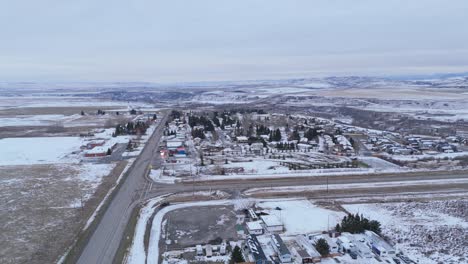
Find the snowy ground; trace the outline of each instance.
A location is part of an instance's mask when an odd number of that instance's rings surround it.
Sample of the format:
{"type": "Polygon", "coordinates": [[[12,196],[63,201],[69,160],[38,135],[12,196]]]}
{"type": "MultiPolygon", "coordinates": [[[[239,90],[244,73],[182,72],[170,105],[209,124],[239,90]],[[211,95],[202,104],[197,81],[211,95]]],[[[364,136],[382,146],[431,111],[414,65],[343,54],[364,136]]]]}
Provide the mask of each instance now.
{"type": "Polygon", "coordinates": [[[294,235],[311,233],[323,231],[335,226],[345,215],[343,212],[335,211],[321,208],[307,200],[272,200],[270,201],[261,201],[256,203],[257,207],[261,208],[269,214],[274,215],[284,223],[285,231],[285,235],[294,235]]]}
{"type": "Polygon", "coordinates": [[[358,159],[362,161],[371,167],[378,170],[387,170],[392,169],[396,170],[400,170],[404,169],[395,164],[376,157],[359,157],[358,159]]]}
{"type": "Polygon", "coordinates": [[[50,263],[59,255],[63,253],[64,245],[69,245],[75,234],[84,222],[86,220],[82,214],[87,214],[96,201],[95,195],[99,185],[110,180],[107,176],[117,164],[92,164],[51,164],[8,166],[0,166],[0,199],[6,202],[0,206],[2,222],[1,227],[3,236],[0,249],[0,263],[50,263]]]}
{"type": "Polygon", "coordinates": [[[423,202],[391,203],[377,204],[356,204],[342,205],[345,209],[353,213],[361,213],[365,216],[382,222],[383,233],[396,243],[396,248],[402,251],[408,255],[414,260],[419,260],[419,263],[426,263],[430,264],[443,263],[468,263],[467,241],[468,227],[468,200],[460,199],[462,200],[454,200],[423,202]]]}
{"type": "Polygon", "coordinates": [[[79,156],[71,153],[80,150],[80,146],[83,144],[83,140],[78,137],[44,137],[40,138],[10,138],[0,139],[0,165],[25,165],[40,164],[63,163],[77,163],[79,156]]]}
{"type": "Polygon", "coordinates": [[[279,165],[279,161],[260,159],[262,160],[257,160],[250,162],[233,162],[228,164],[222,165],[225,168],[244,168],[244,173],[247,174],[252,174],[281,173],[286,173],[290,171],[287,167],[279,165]]]}
{"type": "Polygon", "coordinates": [[[0,127],[15,126],[50,126],[59,123],[67,122],[82,117],[79,115],[75,115],[67,116],[59,114],[54,115],[25,115],[9,117],[0,117],[0,127]]]}
{"type": "Polygon", "coordinates": [[[150,172],[149,176],[153,181],[158,183],[173,184],[177,181],[177,179],[176,177],[166,176],[161,175],[161,170],[159,169],[154,169],[150,172]]]}
{"type": "MultiPolygon", "coordinates": [[[[196,180],[201,181],[211,180],[238,179],[267,178],[288,177],[302,177],[325,176],[356,175],[369,174],[376,172],[374,169],[354,168],[340,168],[338,169],[320,169],[312,170],[288,171],[283,173],[279,172],[275,173],[263,174],[246,174],[224,175],[204,175],[197,178],[196,180]]],[[[386,172],[395,172],[393,169],[386,172]]]]}

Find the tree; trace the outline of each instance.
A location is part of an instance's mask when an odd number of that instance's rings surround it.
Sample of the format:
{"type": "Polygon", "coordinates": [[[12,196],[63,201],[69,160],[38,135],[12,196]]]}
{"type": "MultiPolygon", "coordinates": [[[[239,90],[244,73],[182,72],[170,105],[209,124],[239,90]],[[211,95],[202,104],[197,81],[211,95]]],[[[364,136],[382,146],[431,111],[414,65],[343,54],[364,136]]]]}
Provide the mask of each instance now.
{"type": "Polygon", "coordinates": [[[204,162],[203,154],[200,154],[200,165],[203,166],[205,165],[204,162]]]}
{"type": "Polygon", "coordinates": [[[319,253],[323,256],[325,256],[329,255],[330,251],[330,248],[327,242],[324,238],[319,238],[321,239],[318,239],[315,245],[315,247],[319,253]]]}
{"type": "Polygon", "coordinates": [[[369,223],[369,230],[375,232],[375,233],[380,234],[381,232],[381,226],[380,222],[379,222],[375,220],[371,220],[369,223]]]}
{"type": "Polygon", "coordinates": [[[245,262],[245,260],[241,251],[240,247],[236,245],[232,252],[231,257],[230,263],[235,264],[233,263],[238,263],[245,262]]]}
{"type": "Polygon", "coordinates": [[[112,151],[109,147],[106,154],[107,155],[111,155],[112,153],[112,151]]]}
{"type": "Polygon", "coordinates": [[[299,141],[300,140],[300,136],[298,131],[296,130],[295,129],[292,133],[291,137],[290,138],[291,140],[295,140],[299,141]]]}
{"type": "Polygon", "coordinates": [[[281,135],[281,131],[278,129],[276,129],[273,134],[273,140],[276,141],[281,141],[282,136],[281,135]]]}
{"type": "Polygon", "coordinates": [[[336,232],[341,232],[341,229],[340,224],[336,224],[335,229],[336,232]]]}
{"type": "Polygon", "coordinates": [[[370,220],[361,215],[361,216],[357,214],[353,215],[354,214],[349,214],[343,218],[341,222],[341,225],[336,225],[338,226],[340,230],[338,231],[343,232],[358,233],[362,233],[366,230],[369,230],[374,232],[378,234],[380,234],[381,230],[381,225],[378,221],[374,220],[370,220]]]}
{"type": "Polygon", "coordinates": [[[83,116],[85,115],[85,114],[83,110],[81,112],[82,117],[83,116]]]}
{"type": "Polygon", "coordinates": [[[130,112],[131,115],[136,115],[137,113],[138,112],[134,109],[133,108],[130,112]]]}

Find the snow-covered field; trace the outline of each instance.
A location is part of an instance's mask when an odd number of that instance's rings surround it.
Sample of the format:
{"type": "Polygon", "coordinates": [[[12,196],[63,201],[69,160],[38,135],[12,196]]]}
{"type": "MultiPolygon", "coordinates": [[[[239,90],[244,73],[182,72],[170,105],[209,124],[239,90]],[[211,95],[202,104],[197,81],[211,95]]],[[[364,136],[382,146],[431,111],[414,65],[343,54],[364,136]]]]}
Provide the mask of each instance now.
{"type": "Polygon", "coordinates": [[[85,220],[82,216],[82,205],[86,211],[93,202],[89,203],[96,194],[98,187],[106,178],[115,167],[116,163],[108,164],[97,164],[87,163],[81,164],[63,163],[61,164],[44,164],[9,166],[0,166],[0,199],[6,202],[0,206],[2,221],[0,225],[2,231],[3,241],[8,242],[0,248],[0,263],[12,263],[8,260],[15,259],[14,263],[51,263],[64,249],[64,245],[70,245],[73,235],[85,220]]]}
{"type": "Polygon", "coordinates": [[[270,215],[274,215],[284,223],[285,231],[285,235],[294,235],[320,232],[334,227],[345,215],[343,212],[329,210],[320,207],[307,200],[271,200],[267,201],[261,201],[256,203],[256,206],[263,209],[270,215]]]}
{"type": "Polygon", "coordinates": [[[247,174],[254,174],[259,173],[257,174],[276,173],[286,173],[290,171],[287,167],[283,166],[280,166],[278,161],[261,159],[263,160],[257,160],[250,162],[235,162],[223,165],[224,168],[244,168],[244,173],[247,174]]]}
{"type": "Polygon", "coordinates": [[[81,117],[81,115],[75,115],[67,116],[59,114],[53,114],[55,115],[49,114],[51,115],[21,115],[10,117],[11,116],[5,117],[0,117],[0,127],[17,126],[48,126],[55,125],[58,123],[68,122],[77,119],[81,117]]]}
{"type": "Polygon", "coordinates": [[[366,217],[380,221],[382,225],[383,234],[389,237],[396,245],[397,250],[401,250],[419,263],[425,264],[450,263],[467,263],[468,259],[467,243],[468,225],[468,200],[460,199],[462,200],[450,200],[423,202],[416,202],[377,204],[356,204],[342,205],[345,209],[353,213],[361,213],[366,217]]]}
{"type": "Polygon", "coordinates": [[[64,163],[74,163],[78,162],[78,155],[72,153],[80,150],[80,147],[83,143],[82,139],[78,137],[36,137],[32,138],[10,138],[0,139],[0,165],[22,165],[41,164],[64,163]]]}

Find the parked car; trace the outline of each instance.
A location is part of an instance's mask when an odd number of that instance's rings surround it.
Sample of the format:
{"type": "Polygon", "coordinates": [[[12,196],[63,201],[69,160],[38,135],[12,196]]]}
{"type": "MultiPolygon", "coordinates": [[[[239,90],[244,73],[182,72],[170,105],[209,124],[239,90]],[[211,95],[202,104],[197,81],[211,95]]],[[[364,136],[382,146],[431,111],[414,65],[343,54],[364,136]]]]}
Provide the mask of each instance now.
{"type": "Polygon", "coordinates": [[[357,259],[357,254],[354,252],[350,252],[349,255],[350,255],[352,259],[357,259]]]}

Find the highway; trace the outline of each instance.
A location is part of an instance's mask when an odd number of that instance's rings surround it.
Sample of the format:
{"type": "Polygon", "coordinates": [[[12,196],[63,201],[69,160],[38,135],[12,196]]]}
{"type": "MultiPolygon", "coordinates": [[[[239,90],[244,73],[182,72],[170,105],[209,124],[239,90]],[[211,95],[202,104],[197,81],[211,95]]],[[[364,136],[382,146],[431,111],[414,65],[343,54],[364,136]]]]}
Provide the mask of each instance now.
{"type": "Polygon", "coordinates": [[[139,200],[145,198],[140,195],[147,185],[146,170],[155,158],[160,140],[163,133],[164,126],[167,119],[167,113],[160,120],[153,134],[147,142],[139,157],[135,161],[133,165],[128,171],[128,176],[124,181],[114,198],[110,203],[101,220],[82,252],[77,262],[81,264],[101,264],[112,263],[113,258],[116,253],[132,211],[139,200]]]}
{"type": "Polygon", "coordinates": [[[237,191],[241,192],[247,189],[253,188],[270,187],[305,186],[310,185],[320,185],[331,184],[371,183],[399,182],[425,180],[462,179],[468,179],[468,173],[462,172],[453,172],[439,171],[441,172],[407,173],[358,175],[326,176],[318,176],[293,178],[259,179],[254,178],[250,179],[228,180],[222,181],[218,180],[214,181],[190,181],[188,180],[178,184],[158,184],[146,197],[156,197],[168,193],[214,190],[237,191]]]}

